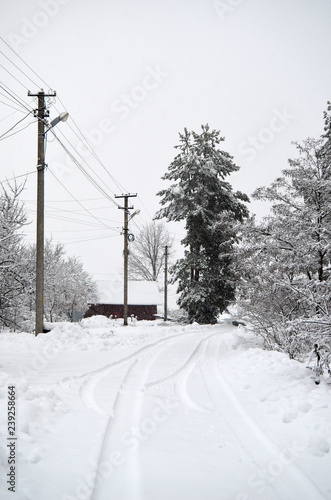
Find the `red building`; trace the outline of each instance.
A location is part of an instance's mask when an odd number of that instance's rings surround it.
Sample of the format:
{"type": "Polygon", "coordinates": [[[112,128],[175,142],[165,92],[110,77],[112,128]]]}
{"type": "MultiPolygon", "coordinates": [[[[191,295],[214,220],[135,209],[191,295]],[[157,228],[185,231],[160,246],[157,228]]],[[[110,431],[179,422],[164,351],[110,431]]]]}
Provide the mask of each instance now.
{"type": "MultiPolygon", "coordinates": [[[[162,303],[162,299],[157,287],[157,283],[152,281],[129,281],[128,286],[128,318],[132,315],[138,318],[138,320],[154,320],[157,313],[157,306],[162,303]]],[[[90,317],[96,315],[103,315],[107,317],[113,317],[122,318],[124,314],[123,282],[98,281],[98,285],[100,300],[96,303],[90,303],[88,310],[84,313],[84,318],[90,317]]]]}

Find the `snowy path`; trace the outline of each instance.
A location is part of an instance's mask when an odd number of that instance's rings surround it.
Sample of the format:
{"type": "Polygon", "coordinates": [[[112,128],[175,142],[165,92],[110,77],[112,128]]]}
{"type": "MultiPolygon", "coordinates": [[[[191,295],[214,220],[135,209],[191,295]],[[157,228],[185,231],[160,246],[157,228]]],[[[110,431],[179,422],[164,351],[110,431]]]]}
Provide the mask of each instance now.
{"type": "MultiPolygon", "coordinates": [[[[89,402],[97,408],[93,395],[96,390],[97,381],[106,376],[117,366],[127,362],[124,378],[118,388],[102,442],[91,500],[106,500],[110,498],[125,498],[137,500],[147,499],[147,490],[143,483],[151,484],[152,480],[144,471],[145,467],[143,456],[138,449],[148,436],[156,433],[158,421],[162,422],[164,417],[148,417],[148,411],[144,412],[144,403],[148,404],[148,390],[158,387],[167,382],[172,382],[174,392],[171,396],[172,408],[190,408],[207,413],[206,423],[210,411],[218,413],[220,421],[225,421],[228,427],[228,440],[237,441],[246,462],[246,467],[252,470],[252,477],[256,471],[256,482],[261,473],[274,465],[278,478],[268,481],[268,473],[264,479],[267,486],[264,490],[263,498],[270,500],[291,500],[295,497],[301,500],[318,500],[324,498],[317,488],[289,457],[264,434],[244,409],[220,372],[218,352],[228,348],[217,332],[200,339],[206,334],[202,331],[196,331],[189,341],[185,338],[185,349],[182,353],[187,359],[182,359],[174,372],[170,374],[158,365],[159,356],[163,355],[170,359],[166,353],[168,349],[176,351],[183,347],[183,338],[182,334],[148,344],[125,358],[103,368],[92,375],[90,373],[81,393],[84,401],[88,401],[87,395],[92,396],[89,402]],[[114,450],[122,450],[125,432],[136,427],[137,430],[131,434],[130,448],[120,455],[126,464],[121,464],[119,475],[112,472],[107,478],[107,465],[111,462],[109,458],[114,450]],[[212,404],[211,407],[200,401],[192,399],[188,389],[190,377],[196,376],[196,372],[202,376],[203,386],[212,404]],[[148,381],[150,371],[152,367],[163,375],[156,381],[148,381]],[[280,470],[279,460],[281,456],[287,468],[280,470]]],[[[186,485],[187,492],[178,492],[178,499],[200,498],[195,496],[195,489],[186,485]]],[[[150,498],[161,498],[159,481],[155,491],[149,492],[150,498]]],[[[245,493],[240,493],[236,496],[245,498],[245,493]]],[[[156,443],[158,436],[153,436],[156,443]]]]}
{"type": "MultiPolygon", "coordinates": [[[[243,342],[239,330],[227,324],[210,327],[151,326],[147,324],[134,328],[116,328],[112,337],[109,325],[94,325],[91,320],[85,327],[65,326],[39,340],[37,352],[25,350],[36,349],[35,339],[24,340],[22,350],[0,367],[0,375],[11,381],[15,376],[22,395],[18,402],[22,419],[19,440],[21,452],[17,500],[233,500],[316,500],[331,499],[331,482],[323,471],[330,470],[328,425],[330,387],[321,385],[317,392],[308,374],[297,373],[300,367],[278,353],[268,353],[245,345],[237,351],[236,346],[243,342]],[[287,385],[295,386],[281,405],[277,404],[278,392],[285,370],[292,374],[287,385]],[[38,371],[30,369],[46,353],[51,353],[38,371]],[[255,373],[265,378],[255,395],[255,373]],[[259,359],[260,367],[251,365],[251,355],[259,359]],[[274,369],[268,376],[268,364],[274,369]]],[[[13,498],[2,489],[1,499],[13,498]]],[[[15,349],[14,338],[7,347],[15,349]]]]}

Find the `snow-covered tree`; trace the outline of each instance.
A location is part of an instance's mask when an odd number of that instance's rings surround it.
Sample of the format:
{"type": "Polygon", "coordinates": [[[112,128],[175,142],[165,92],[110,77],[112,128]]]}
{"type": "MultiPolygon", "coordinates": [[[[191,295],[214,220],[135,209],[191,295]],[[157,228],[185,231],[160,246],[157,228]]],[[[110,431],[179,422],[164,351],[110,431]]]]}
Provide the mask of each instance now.
{"type": "MultiPolygon", "coordinates": [[[[83,266],[77,257],[67,257],[64,247],[61,243],[54,243],[51,239],[47,239],[45,243],[44,256],[44,312],[46,320],[51,322],[58,321],[73,321],[75,310],[84,311],[87,307],[88,302],[93,302],[97,300],[97,289],[95,283],[89,274],[85,271],[83,266]]],[[[33,275],[35,275],[35,245],[30,248],[30,254],[33,258],[33,275]]],[[[35,278],[32,285],[35,286],[35,278]]]]}
{"type": "Polygon", "coordinates": [[[159,276],[163,269],[164,263],[165,246],[171,247],[173,240],[167,230],[164,223],[151,222],[142,226],[135,238],[134,242],[130,244],[129,259],[129,275],[130,279],[138,280],[157,281],[159,276]]]}
{"type": "Polygon", "coordinates": [[[46,319],[50,321],[68,320],[73,321],[75,310],[83,310],[87,308],[88,302],[92,302],[97,300],[97,296],[96,285],[89,274],[85,271],[81,262],[75,257],[67,257],[63,244],[58,243],[54,244],[51,240],[47,240],[45,246],[45,267],[44,310],[46,319]]]}
{"type": "MultiPolygon", "coordinates": [[[[65,265],[65,255],[64,246],[59,243],[54,244],[51,239],[47,239],[45,243],[44,252],[44,313],[47,320],[50,321],[65,320],[66,318],[63,309],[63,294],[65,273],[64,269],[65,265]]],[[[33,252],[35,251],[35,247],[33,247],[33,252]]]]}
{"type": "Polygon", "coordinates": [[[98,298],[96,283],[92,279],[90,275],[85,271],[83,265],[77,257],[68,257],[63,267],[63,273],[64,277],[63,284],[63,304],[62,308],[67,320],[73,321],[75,311],[85,311],[89,302],[96,302],[98,298]]]}
{"type": "MultiPolygon", "coordinates": [[[[25,186],[16,185],[7,187],[0,185],[0,326],[5,326],[14,329],[31,329],[34,323],[35,298],[36,254],[35,246],[24,245],[24,236],[22,229],[28,223],[23,204],[18,200],[25,186]]],[[[73,320],[74,310],[86,310],[88,302],[97,300],[96,285],[77,258],[66,256],[63,245],[55,244],[51,241],[46,241],[45,248],[44,277],[44,309],[46,318],[51,321],[62,320],[73,320]]]]}
{"type": "Polygon", "coordinates": [[[240,279],[238,294],[239,303],[248,316],[255,322],[256,329],[264,336],[266,343],[287,350],[292,356],[300,347],[300,340],[308,339],[307,334],[321,332],[330,322],[331,304],[331,157],[324,140],[307,139],[303,144],[295,143],[299,154],[297,159],[289,160],[289,168],[282,171],[282,176],[277,179],[267,188],[260,188],[253,194],[254,198],[272,203],[271,213],[258,224],[251,220],[242,228],[243,240],[238,249],[237,272],[240,279]]]}
{"type": "Polygon", "coordinates": [[[26,272],[27,262],[22,252],[22,245],[23,235],[21,231],[27,220],[23,205],[19,202],[19,197],[24,187],[16,185],[5,187],[1,184],[0,202],[0,325],[7,326],[15,328],[19,325],[21,316],[25,306],[24,301],[24,297],[26,292],[29,287],[28,277],[26,272]]]}
{"type": "Polygon", "coordinates": [[[331,101],[328,101],[327,104],[327,110],[323,112],[324,118],[324,135],[321,137],[328,139],[329,143],[328,145],[330,146],[331,136],[331,101]]]}
{"type": "Polygon", "coordinates": [[[186,249],[183,259],[178,260],[172,270],[173,281],[178,281],[178,291],[180,295],[178,303],[180,307],[187,311],[189,320],[201,323],[213,323],[217,321],[218,314],[223,311],[234,298],[235,282],[230,269],[232,247],[236,237],[234,227],[235,221],[241,221],[248,216],[248,211],[243,202],[249,202],[248,197],[240,192],[234,192],[225,178],[240,168],[234,164],[232,157],[226,152],[218,149],[218,145],[224,140],[218,131],[211,131],[206,124],[200,134],[186,130],[180,135],[180,143],[176,148],[180,151],[170,165],[163,179],[172,182],[171,186],[160,192],[162,209],[155,215],[157,219],[165,218],[170,221],[180,221],[185,220],[187,233],[182,242],[186,249]]]}

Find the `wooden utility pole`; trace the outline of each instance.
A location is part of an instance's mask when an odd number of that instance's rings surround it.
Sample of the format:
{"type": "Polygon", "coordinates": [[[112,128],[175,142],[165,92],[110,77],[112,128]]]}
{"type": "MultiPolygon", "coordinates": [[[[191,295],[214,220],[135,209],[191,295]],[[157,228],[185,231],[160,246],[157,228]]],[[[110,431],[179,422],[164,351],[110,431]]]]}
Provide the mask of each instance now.
{"type": "Polygon", "coordinates": [[[128,198],[137,196],[137,194],[125,194],[120,195],[115,195],[115,198],[124,198],[124,207],[117,207],[124,210],[124,225],[123,229],[124,241],[124,253],[123,251],[124,259],[124,319],[123,323],[125,327],[129,323],[127,322],[128,314],[128,220],[129,210],[134,208],[133,206],[129,207],[128,204],[128,198]]]}
{"type": "Polygon", "coordinates": [[[38,108],[35,112],[35,115],[38,119],[38,151],[37,174],[37,225],[36,230],[37,234],[36,239],[36,300],[35,323],[35,336],[44,332],[43,317],[44,282],[44,188],[45,158],[45,135],[46,125],[45,118],[49,117],[49,112],[46,108],[45,97],[51,97],[56,96],[56,92],[45,94],[42,89],[38,94],[32,94],[28,92],[28,96],[34,96],[38,97],[38,108]]]}
{"type": "Polygon", "coordinates": [[[164,257],[165,261],[164,278],[164,321],[167,321],[167,291],[168,279],[167,275],[168,267],[168,246],[165,246],[165,250],[164,257]]]}

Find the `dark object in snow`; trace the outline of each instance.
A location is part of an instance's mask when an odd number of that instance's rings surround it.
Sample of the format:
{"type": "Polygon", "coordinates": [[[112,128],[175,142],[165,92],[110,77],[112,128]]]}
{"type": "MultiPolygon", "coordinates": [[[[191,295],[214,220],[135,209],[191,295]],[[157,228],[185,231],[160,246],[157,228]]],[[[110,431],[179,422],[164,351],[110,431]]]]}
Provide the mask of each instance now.
{"type": "Polygon", "coordinates": [[[314,348],[311,352],[307,364],[307,368],[313,371],[315,373],[312,377],[316,385],[320,385],[321,378],[325,371],[327,371],[329,376],[327,383],[330,383],[331,379],[331,372],[330,361],[331,354],[330,347],[326,344],[318,345],[320,344],[315,343],[314,348]]]}
{"type": "MultiPolygon", "coordinates": [[[[157,314],[152,315],[156,318],[154,319],[164,319],[164,315],[158,314],[157,314]]],[[[168,316],[167,319],[169,321],[176,321],[175,319],[168,316]]]]}
{"type": "Polygon", "coordinates": [[[233,325],[238,327],[239,325],[243,326],[247,326],[246,325],[244,322],[236,320],[233,320],[232,323],[233,325]]]}

